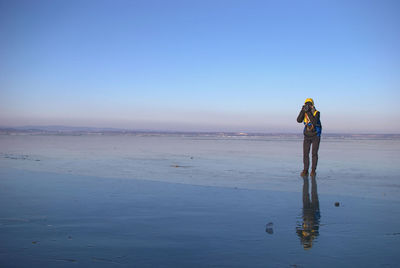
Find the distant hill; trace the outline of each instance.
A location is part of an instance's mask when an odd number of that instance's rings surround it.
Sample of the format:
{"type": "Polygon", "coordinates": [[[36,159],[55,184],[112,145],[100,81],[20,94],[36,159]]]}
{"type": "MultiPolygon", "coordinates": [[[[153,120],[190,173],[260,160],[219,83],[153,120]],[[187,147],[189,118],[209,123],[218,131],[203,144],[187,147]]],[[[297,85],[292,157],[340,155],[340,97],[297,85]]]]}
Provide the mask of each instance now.
{"type": "MultiPolygon", "coordinates": [[[[58,125],[52,125],[48,126],[27,126],[9,127],[6,129],[10,129],[24,131],[39,131],[60,132],[68,132],[81,131],[86,132],[84,131],[90,132],[95,131],[93,132],[112,131],[126,131],[126,129],[110,128],[85,127],[66,126],[58,125]]],[[[4,129],[5,128],[0,128],[0,129],[4,129]]]]}

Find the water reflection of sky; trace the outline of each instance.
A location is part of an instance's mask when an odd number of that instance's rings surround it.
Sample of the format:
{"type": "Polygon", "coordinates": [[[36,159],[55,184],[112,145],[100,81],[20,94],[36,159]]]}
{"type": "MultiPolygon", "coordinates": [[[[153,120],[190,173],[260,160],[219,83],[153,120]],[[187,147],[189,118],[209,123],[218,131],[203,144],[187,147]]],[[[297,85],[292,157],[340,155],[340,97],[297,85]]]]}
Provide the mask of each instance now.
{"type": "MultiPolygon", "coordinates": [[[[202,187],[184,184],[163,183],[145,180],[112,179],[26,171],[0,168],[0,212],[0,234],[8,253],[2,255],[3,267],[56,266],[60,259],[76,261],[80,267],[93,267],[93,258],[120,262],[128,267],[139,264],[143,267],[320,267],[322,262],[325,267],[358,267],[397,267],[400,260],[398,253],[399,237],[399,201],[393,201],[323,194],[319,192],[320,201],[316,203],[317,183],[311,178],[304,180],[297,175],[293,177],[297,192],[289,192],[239,189],[220,187],[202,187]],[[324,214],[319,219],[318,206],[324,214]],[[340,207],[335,206],[335,201],[340,201],[340,207]],[[301,231],[302,240],[296,231],[301,231]],[[317,226],[322,226],[320,233],[317,226]]],[[[104,263],[101,267],[109,267],[111,263],[104,263]]],[[[321,189],[321,181],[317,176],[318,185],[321,189]]]]}
{"type": "MultiPolygon", "coordinates": [[[[112,136],[10,136],[2,135],[0,139],[0,167],[8,167],[36,171],[46,171],[67,174],[85,175],[115,178],[142,179],[200,185],[272,190],[298,192],[298,174],[302,164],[302,139],[292,139],[272,138],[254,139],[243,137],[239,139],[220,138],[216,137],[201,139],[190,137],[167,136],[163,137],[112,136]]],[[[400,186],[398,178],[400,171],[400,159],[398,155],[400,148],[400,140],[358,140],[328,139],[321,140],[320,157],[317,177],[320,194],[332,194],[400,200],[400,186]],[[346,188],[341,187],[345,182],[346,188]]]]}

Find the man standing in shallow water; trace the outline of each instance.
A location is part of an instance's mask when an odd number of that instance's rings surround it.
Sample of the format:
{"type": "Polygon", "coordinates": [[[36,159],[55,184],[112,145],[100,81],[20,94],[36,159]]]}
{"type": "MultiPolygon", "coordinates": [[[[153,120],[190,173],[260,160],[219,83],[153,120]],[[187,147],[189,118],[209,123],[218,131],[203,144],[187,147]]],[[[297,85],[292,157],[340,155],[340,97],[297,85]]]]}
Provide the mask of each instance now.
{"type": "Polygon", "coordinates": [[[304,127],[303,134],[304,132],[303,151],[303,158],[304,168],[300,175],[304,177],[308,175],[309,163],[309,155],[311,144],[312,146],[312,169],[310,175],[312,177],[316,176],[316,170],[318,159],[318,151],[319,147],[322,128],[320,117],[320,112],[315,109],[314,102],[312,98],[307,98],[297,118],[297,123],[304,123],[304,127]]]}

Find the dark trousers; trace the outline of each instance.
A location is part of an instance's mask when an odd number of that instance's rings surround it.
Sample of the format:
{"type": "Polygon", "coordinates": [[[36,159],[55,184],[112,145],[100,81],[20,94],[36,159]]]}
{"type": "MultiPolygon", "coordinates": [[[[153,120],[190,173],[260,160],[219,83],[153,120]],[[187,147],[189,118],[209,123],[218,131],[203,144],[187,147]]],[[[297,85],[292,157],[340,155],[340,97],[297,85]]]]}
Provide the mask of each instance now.
{"type": "Polygon", "coordinates": [[[311,137],[304,136],[303,147],[303,156],[304,170],[308,170],[309,168],[309,162],[310,162],[309,158],[309,154],[311,145],[312,145],[312,170],[315,170],[317,166],[318,158],[318,151],[320,142],[320,138],[319,136],[315,136],[311,137]]]}

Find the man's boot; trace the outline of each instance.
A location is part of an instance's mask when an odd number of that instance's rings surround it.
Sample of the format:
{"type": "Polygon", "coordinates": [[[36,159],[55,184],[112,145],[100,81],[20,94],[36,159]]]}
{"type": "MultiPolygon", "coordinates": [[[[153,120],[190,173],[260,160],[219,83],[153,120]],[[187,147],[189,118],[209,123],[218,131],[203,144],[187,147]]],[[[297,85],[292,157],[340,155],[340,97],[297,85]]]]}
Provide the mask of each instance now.
{"type": "Polygon", "coordinates": [[[310,174],[311,177],[315,177],[316,175],[316,170],[314,169],[313,168],[310,174]]]}
{"type": "Polygon", "coordinates": [[[308,175],[308,170],[303,170],[300,175],[302,177],[304,177],[308,175]]]}

